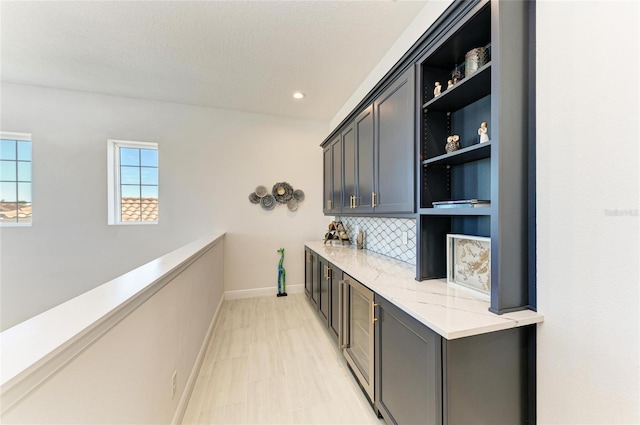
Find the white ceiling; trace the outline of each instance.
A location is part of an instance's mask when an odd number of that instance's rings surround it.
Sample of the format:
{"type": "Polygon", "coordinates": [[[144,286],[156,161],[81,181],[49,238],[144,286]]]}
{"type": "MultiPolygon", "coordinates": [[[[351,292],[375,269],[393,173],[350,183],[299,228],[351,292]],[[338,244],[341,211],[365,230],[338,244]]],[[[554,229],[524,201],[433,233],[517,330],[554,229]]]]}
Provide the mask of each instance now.
{"type": "Polygon", "coordinates": [[[160,1],[128,2],[102,1],[80,2],[53,1],[47,2],[1,2],[1,77],[3,81],[197,105],[325,121],[332,118],[424,6],[426,1],[160,1]],[[296,89],[308,94],[303,101],[294,101],[291,96],[296,89]]]}

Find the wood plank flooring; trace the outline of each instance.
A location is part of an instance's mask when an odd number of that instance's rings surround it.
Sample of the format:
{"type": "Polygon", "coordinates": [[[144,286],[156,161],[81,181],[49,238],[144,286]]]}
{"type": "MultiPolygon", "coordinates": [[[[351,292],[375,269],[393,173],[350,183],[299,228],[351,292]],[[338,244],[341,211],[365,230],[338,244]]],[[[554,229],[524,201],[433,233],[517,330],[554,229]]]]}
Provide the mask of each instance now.
{"type": "Polygon", "coordinates": [[[321,323],[304,294],[293,294],[286,297],[267,297],[225,301],[182,423],[191,424],[384,424],[384,420],[378,419],[352,375],[335,342],[321,323]]]}

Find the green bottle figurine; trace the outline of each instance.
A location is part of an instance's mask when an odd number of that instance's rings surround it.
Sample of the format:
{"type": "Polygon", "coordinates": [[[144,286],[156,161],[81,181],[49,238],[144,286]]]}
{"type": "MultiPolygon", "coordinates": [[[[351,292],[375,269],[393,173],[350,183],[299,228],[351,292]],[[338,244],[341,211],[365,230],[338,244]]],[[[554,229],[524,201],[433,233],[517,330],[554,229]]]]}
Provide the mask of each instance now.
{"type": "Polygon", "coordinates": [[[284,248],[279,248],[278,253],[282,254],[278,265],[278,290],[277,297],[287,296],[286,289],[286,271],[283,266],[284,256],[284,248]]]}

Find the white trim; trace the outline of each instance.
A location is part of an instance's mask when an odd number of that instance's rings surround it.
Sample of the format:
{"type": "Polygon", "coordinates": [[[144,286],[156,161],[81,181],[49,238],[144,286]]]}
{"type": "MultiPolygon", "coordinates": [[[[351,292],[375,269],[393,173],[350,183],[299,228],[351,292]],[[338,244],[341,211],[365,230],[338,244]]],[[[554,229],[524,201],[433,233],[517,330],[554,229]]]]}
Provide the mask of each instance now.
{"type": "MultiPolygon", "coordinates": [[[[159,221],[140,221],[122,222],[120,216],[121,204],[120,189],[119,156],[117,152],[119,148],[152,149],[156,150],[158,157],[158,193],[159,191],[159,152],[158,143],[154,142],[144,142],[109,139],[107,141],[107,169],[108,201],[108,225],[151,225],[158,224],[159,221]]],[[[159,212],[159,201],[158,203],[158,214],[159,212]]]]}
{"type": "Polygon", "coordinates": [[[0,139],[10,140],[25,141],[32,141],[32,137],[31,133],[26,133],[10,132],[0,131],[0,139]]]}
{"type": "MultiPolygon", "coordinates": [[[[249,298],[268,296],[276,296],[277,292],[277,287],[265,287],[263,288],[245,289],[241,290],[229,291],[225,291],[225,299],[230,300],[249,298]]],[[[298,284],[296,285],[286,285],[286,292],[290,294],[304,293],[304,284],[298,284]]]]}
{"type": "Polygon", "coordinates": [[[218,321],[220,312],[225,299],[225,294],[223,293],[210,324],[208,330],[202,343],[200,349],[182,393],[173,417],[171,424],[176,425],[181,424],[185,414],[203,363],[216,325],[218,321]]]}
{"type": "MultiPolygon", "coordinates": [[[[31,156],[31,161],[28,161],[32,164],[31,189],[31,203],[33,208],[33,147],[32,134],[28,133],[12,132],[0,131],[0,139],[6,140],[25,141],[32,143],[31,156]]],[[[33,210],[32,211],[31,222],[0,222],[0,227],[8,228],[13,227],[31,227],[33,222],[33,210]]]]}
{"type": "Polygon", "coordinates": [[[0,222],[0,227],[30,227],[32,226],[32,222],[12,222],[6,221],[8,222],[0,222]]]}

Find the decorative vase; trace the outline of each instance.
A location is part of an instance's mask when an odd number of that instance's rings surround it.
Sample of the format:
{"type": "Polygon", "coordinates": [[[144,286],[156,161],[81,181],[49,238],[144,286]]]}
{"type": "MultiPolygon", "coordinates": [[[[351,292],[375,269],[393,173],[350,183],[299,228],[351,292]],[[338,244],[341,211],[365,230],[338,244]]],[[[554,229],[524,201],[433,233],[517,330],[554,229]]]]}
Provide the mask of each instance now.
{"type": "Polygon", "coordinates": [[[465,55],[465,76],[467,77],[475,72],[489,61],[489,52],[487,48],[483,47],[479,47],[469,50],[465,55]]]}

